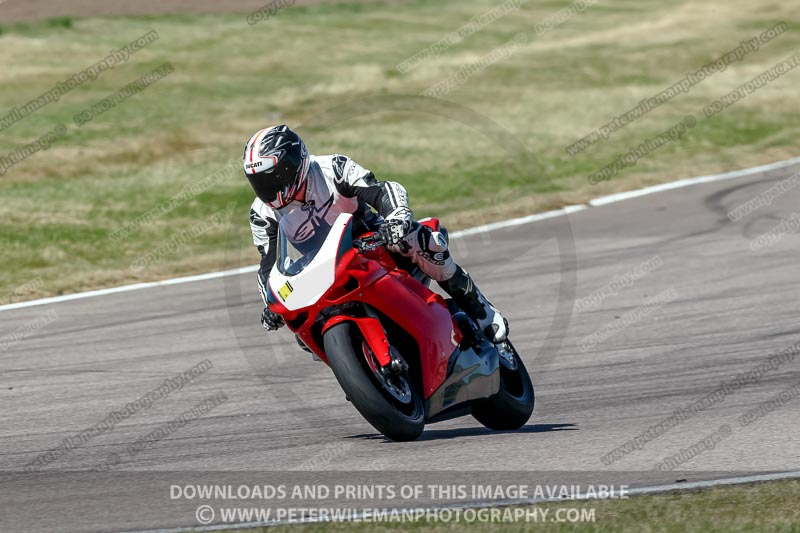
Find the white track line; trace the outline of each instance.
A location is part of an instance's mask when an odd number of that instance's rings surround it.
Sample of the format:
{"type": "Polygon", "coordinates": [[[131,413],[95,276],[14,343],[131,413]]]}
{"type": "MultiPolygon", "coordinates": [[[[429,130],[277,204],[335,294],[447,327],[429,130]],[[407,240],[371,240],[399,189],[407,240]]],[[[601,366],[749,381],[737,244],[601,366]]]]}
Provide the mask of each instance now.
{"type": "MultiPolygon", "coordinates": [[[[711,480],[632,488],[626,492],[632,496],[648,495],[661,493],[692,490],[751,483],[795,479],[800,479],[800,471],[790,471],[777,473],[735,477],[711,480]]],[[[312,519],[302,520],[278,520],[267,522],[257,522],[230,524],[223,524],[177,528],[131,531],[125,533],[164,533],[207,532],[223,530],[251,529],[258,527],[321,523],[332,522],[328,520],[312,519]]],[[[555,497],[516,499],[512,500],[481,501],[433,507],[411,509],[406,511],[413,513],[417,511],[448,509],[471,509],[515,505],[533,505],[545,503],[580,501],[587,501],[597,498],[589,498],[584,495],[570,499],[555,497]]],[[[355,513],[353,519],[357,520],[364,515],[355,513]]]]}
{"type": "Polygon", "coordinates": [[[791,159],[754,167],[748,169],[733,171],[725,173],[685,179],[631,191],[596,198],[587,202],[590,206],[594,207],[664,191],[699,184],[737,178],[786,167],[795,164],[800,163],[800,157],[791,159]]]}
{"type": "MultiPolygon", "coordinates": [[[[256,272],[260,265],[252,265],[236,269],[152,282],[134,284],[105,289],[77,293],[22,302],[0,306],[0,312],[81,299],[170,285],[174,285],[214,279],[229,276],[256,272]]],[[[574,206],[566,206],[561,209],[540,213],[520,218],[507,220],[450,233],[450,238],[458,238],[480,233],[492,231],[501,228],[531,223],[537,221],[560,216],[589,208],[585,205],[578,205],[574,206]]]]}
{"type": "Polygon", "coordinates": [[[505,220],[481,226],[466,229],[454,232],[449,234],[450,238],[457,238],[493,231],[498,229],[516,226],[556,217],[587,209],[588,205],[570,205],[559,209],[535,214],[519,218],[505,220]]]}
{"type": "Polygon", "coordinates": [[[169,279],[160,281],[134,284],[99,290],[71,294],[5,305],[0,307],[0,312],[10,310],[49,304],[126,292],[155,287],[173,285],[220,278],[225,276],[256,272],[258,269],[258,265],[255,265],[236,269],[185,277],[169,279]]]}
{"type": "MultiPolygon", "coordinates": [[[[556,210],[498,222],[454,232],[449,236],[457,238],[535,222],[580,211],[590,207],[595,207],[659,192],[699,184],[742,177],[786,167],[800,162],[800,157],[727,173],[690,178],[637,190],[599,197],[589,201],[587,205],[572,205],[556,210]]],[[[202,281],[220,278],[225,276],[256,272],[258,265],[186,277],[177,278],[154,282],[142,283],[28,301],[0,306],[0,312],[30,307],[132,291],[157,287],[202,281]]]]}

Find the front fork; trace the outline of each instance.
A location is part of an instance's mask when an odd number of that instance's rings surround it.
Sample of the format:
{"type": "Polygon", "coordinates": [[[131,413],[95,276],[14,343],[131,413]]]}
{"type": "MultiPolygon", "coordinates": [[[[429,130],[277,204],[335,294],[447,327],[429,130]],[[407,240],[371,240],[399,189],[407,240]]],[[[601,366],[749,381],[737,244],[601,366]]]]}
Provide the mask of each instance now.
{"type": "Polygon", "coordinates": [[[394,355],[393,350],[389,343],[384,329],[379,319],[372,309],[365,307],[367,317],[358,317],[343,315],[336,316],[328,320],[323,327],[323,333],[335,325],[347,321],[353,322],[359,329],[361,333],[382,369],[403,370],[407,370],[408,367],[395,351],[394,355]]]}

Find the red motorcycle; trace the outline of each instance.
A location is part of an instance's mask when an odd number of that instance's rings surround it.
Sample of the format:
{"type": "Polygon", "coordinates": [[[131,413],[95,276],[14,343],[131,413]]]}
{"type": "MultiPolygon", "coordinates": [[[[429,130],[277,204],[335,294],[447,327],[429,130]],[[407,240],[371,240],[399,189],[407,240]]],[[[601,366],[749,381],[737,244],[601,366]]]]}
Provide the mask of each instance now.
{"type": "MultiPolygon", "coordinates": [[[[470,414],[485,426],[495,430],[514,430],[526,424],[534,408],[534,390],[529,374],[510,340],[494,345],[452,300],[443,298],[429,289],[430,279],[416,268],[409,271],[399,268],[393,256],[385,249],[379,233],[368,233],[354,240],[352,214],[341,214],[332,225],[319,224],[311,231],[288,231],[285,216],[279,225],[277,259],[269,277],[268,303],[271,310],[281,315],[287,325],[309,349],[331,368],[347,398],[373,427],[390,439],[397,441],[415,440],[422,432],[426,422],[436,422],[470,414]],[[305,239],[298,243],[286,234],[302,235],[305,239]]],[[[419,222],[438,231],[439,220],[427,219],[419,222]]]]}

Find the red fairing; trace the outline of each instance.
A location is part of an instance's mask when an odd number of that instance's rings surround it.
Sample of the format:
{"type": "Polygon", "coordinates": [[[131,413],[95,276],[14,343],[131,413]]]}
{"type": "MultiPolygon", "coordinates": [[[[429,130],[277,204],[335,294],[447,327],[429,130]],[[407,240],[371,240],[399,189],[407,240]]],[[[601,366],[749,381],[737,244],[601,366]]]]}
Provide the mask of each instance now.
{"type": "Polygon", "coordinates": [[[403,272],[397,271],[391,275],[380,279],[374,286],[375,295],[392,305],[384,305],[381,311],[417,339],[420,350],[424,397],[427,399],[445,380],[448,360],[460,341],[460,334],[442,297],[434,293],[403,272]],[[401,276],[407,279],[401,281],[401,276]]]}
{"type": "MultiPolygon", "coordinates": [[[[462,336],[443,299],[404,271],[397,269],[389,253],[381,247],[371,252],[360,253],[353,249],[345,251],[337,263],[334,284],[314,305],[293,311],[286,310],[274,293],[270,306],[273,311],[282,315],[289,329],[297,334],[306,345],[327,364],[327,358],[322,347],[318,344],[312,331],[321,311],[355,301],[366,303],[390,319],[412,336],[420,348],[423,394],[426,399],[445,381],[449,358],[461,341],[462,336]]],[[[343,313],[326,319],[321,333],[344,320],[356,324],[381,365],[390,364],[389,344],[381,322],[375,318],[350,315],[343,313]]],[[[426,219],[419,222],[435,231],[439,230],[439,219],[426,219]]]]}

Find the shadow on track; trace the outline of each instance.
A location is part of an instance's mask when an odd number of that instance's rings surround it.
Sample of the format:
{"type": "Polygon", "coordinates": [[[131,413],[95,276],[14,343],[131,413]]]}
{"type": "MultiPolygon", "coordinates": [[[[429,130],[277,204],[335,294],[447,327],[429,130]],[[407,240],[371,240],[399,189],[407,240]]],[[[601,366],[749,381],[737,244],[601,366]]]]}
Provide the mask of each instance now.
{"type": "MultiPolygon", "coordinates": [[[[449,439],[474,436],[512,434],[533,433],[543,433],[557,431],[570,431],[580,429],[574,424],[568,423],[566,424],[530,424],[516,430],[505,430],[499,431],[493,430],[483,427],[476,427],[452,429],[441,430],[433,429],[426,429],[420,437],[413,442],[449,439]]],[[[354,435],[346,438],[352,439],[375,440],[381,440],[387,443],[394,443],[379,434],[362,434],[360,435],[354,435]]]]}

